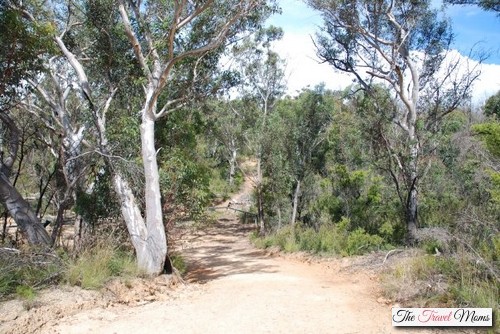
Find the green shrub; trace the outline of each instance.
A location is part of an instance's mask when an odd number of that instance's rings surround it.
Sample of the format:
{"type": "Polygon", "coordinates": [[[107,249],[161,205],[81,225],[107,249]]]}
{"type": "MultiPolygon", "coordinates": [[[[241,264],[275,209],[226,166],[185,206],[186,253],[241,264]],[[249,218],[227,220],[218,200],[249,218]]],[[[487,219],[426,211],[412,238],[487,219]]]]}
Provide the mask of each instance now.
{"type": "MultiPolygon", "coordinates": [[[[382,281],[386,294],[391,298],[410,306],[421,307],[491,307],[497,315],[499,311],[498,299],[500,295],[500,285],[496,278],[488,276],[488,271],[481,264],[474,261],[464,252],[453,256],[436,256],[428,255],[418,256],[407,262],[403,262],[391,270],[384,276],[382,281]]],[[[494,317],[496,329],[500,324],[498,317],[494,317]]]]}
{"type": "Polygon", "coordinates": [[[269,240],[272,241],[272,242],[274,246],[278,246],[281,250],[287,251],[291,251],[294,247],[291,245],[296,242],[295,241],[295,231],[294,231],[292,226],[286,226],[276,232],[274,236],[268,236],[269,240]]]}
{"type": "Polygon", "coordinates": [[[347,243],[345,251],[346,251],[348,255],[359,255],[367,252],[381,247],[383,243],[383,238],[377,235],[371,235],[365,232],[364,228],[359,228],[348,234],[347,243]]]}
{"type": "Polygon", "coordinates": [[[178,271],[180,275],[184,275],[186,273],[187,269],[187,265],[184,259],[180,254],[176,253],[169,255],[170,260],[173,268],[174,268],[178,271]]]}
{"type": "Polygon", "coordinates": [[[265,237],[260,238],[257,234],[252,235],[251,239],[257,247],[264,248],[275,246],[286,252],[304,251],[314,253],[327,253],[343,255],[344,256],[362,254],[375,249],[382,247],[384,243],[384,239],[377,235],[371,235],[367,233],[361,227],[349,233],[350,224],[350,220],[344,217],[338,224],[323,224],[317,231],[312,228],[306,228],[298,226],[293,227],[289,225],[280,229],[273,234],[265,237]]]}
{"type": "Polygon", "coordinates": [[[26,300],[31,300],[35,298],[35,292],[33,288],[34,287],[23,285],[18,285],[16,288],[16,294],[20,297],[26,300]]]}
{"type": "Polygon", "coordinates": [[[300,250],[305,251],[316,253],[320,252],[322,250],[321,243],[321,238],[320,234],[311,228],[307,228],[301,232],[298,236],[299,237],[298,246],[300,250]]]}
{"type": "Polygon", "coordinates": [[[68,284],[80,286],[85,289],[99,289],[113,277],[120,276],[138,276],[140,273],[133,257],[128,253],[118,250],[112,246],[100,245],[83,252],[75,259],[69,261],[65,276],[65,280],[68,284]]]}
{"type": "Polygon", "coordinates": [[[423,241],[422,240],[421,247],[425,250],[426,254],[432,255],[436,253],[436,249],[442,251],[442,246],[440,242],[435,239],[427,239],[423,241]]]}
{"type": "Polygon", "coordinates": [[[321,244],[320,252],[340,254],[343,247],[343,243],[345,242],[345,238],[340,234],[337,228],[331,224],[326,224],[321,226],[318,232],[320,239],[320,246],[321,244]]]}

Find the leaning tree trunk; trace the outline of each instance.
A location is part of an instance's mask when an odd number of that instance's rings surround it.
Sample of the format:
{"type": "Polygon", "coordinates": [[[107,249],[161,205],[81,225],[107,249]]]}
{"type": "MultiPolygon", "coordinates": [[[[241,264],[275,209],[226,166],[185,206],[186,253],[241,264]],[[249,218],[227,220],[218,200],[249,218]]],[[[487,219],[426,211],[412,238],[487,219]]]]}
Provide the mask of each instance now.
{"type": "Polygon", "coordinates": [[[11,183],[9,179],[2,173],[0,173],[0,200],[16,223],[19,229],[27,238],[29,244],[34,245],[51,246],[51,238],[38,219],[29,204],[11,183]]]}

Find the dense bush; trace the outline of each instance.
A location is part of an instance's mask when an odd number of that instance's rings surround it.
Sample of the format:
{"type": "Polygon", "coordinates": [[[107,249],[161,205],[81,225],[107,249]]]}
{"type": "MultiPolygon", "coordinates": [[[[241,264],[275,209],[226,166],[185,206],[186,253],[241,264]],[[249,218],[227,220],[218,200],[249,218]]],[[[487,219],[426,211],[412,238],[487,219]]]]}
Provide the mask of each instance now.
{"type": "Polygon", "coordinates": [[[322,253],[345,256],[356,255],[361,254],[384,247],[384,242],[383,238],[377,235],[368,234],[364,229],[358,228],[353,231],[348,230],[350,223],[349,219],[344,218],[337,224],[328,224],[322,225],[317,231],[313,228],[287,225],[268,236],[260,238],[254,234],[253,241],[258,247],[265,248],[275,246],[286,252],[303,251],[314,253],[322,253]]]}

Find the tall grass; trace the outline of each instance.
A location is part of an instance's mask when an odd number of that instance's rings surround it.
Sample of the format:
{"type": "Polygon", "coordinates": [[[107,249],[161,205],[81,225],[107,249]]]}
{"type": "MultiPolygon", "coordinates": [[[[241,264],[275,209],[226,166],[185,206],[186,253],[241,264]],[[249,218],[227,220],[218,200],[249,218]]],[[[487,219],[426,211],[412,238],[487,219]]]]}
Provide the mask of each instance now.
{"type": "Polygon", "coordinates": [[[427,255],[421,255],[399,264],[385,273],[382,279],[385,294],[392,299],[406,306],[421,307],[476,307],[493,308],[494,314],[494,327],[490,332],[500,328],[500,320],[498,316],[500,308],[499,304],[500,296],[500,284],[498,280],[490,275],[483,264],[474,261],[464,252],[451,255],[443,256],[427,255]]]}
{"type": "Polygon", "coordinates": [[[304,251],[317,254],[322,253],[346,256],[361,254],[384,247],[384,241],[382,237],[366,233],[364,229],[358,228],[353,231],[348,231],[347,227],[349,223],[348,219],[344,219],[337,224],[327,224],[323,225],[317,230],[305,227],[288,225],[280,229],[273,234],[265,237],[260,237],[253,235],[252,239],[255,245],[260,248],[266,248],[276,246],[286,252],[304,251]]]}
{"type": "Polygon", "coordinates": [[[0,249],[0,299],[4,299],[12,295],[17,295],[23,298],[32,299],[36,293],[36,290],[59,281],[64,269],[64,265],[60,259],[54,255],[49,253],[36,253],[38,254],[24,253],[19,251],[7,249],[0,249]]]}
{"type": "Polygon", "coordinates": [[[84,251],[77,258],[68,261],[67,268],[64,277],[64,281],[71,285],[76,285],[86,289],[98,289],[105,285],[111,278],[120,276],[125,277],[132,277],[142,275],[136,264],[134,257],[130,253],[120,250],[113,246],[102,243],[92,248],[84,251]]]}

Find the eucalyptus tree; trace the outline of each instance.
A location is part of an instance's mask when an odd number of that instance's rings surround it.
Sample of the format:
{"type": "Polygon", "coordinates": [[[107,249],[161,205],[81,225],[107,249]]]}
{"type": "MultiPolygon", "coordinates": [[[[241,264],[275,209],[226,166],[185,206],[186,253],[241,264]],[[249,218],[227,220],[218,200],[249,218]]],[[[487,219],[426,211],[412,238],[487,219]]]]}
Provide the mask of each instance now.
{"type": "Polygon", "coordinates": [[[46,46],[49,39],[50,28],[43,25],[37,25],[23,17],[21,12],[10,7],[3,0],[0,4],[0,29],[2,33],[0,37],[0,119],[4,129],[2,142],[6,140],[7,144],[2,149],[2,153],[0,173],[0,200],[17,223],[21,231],[25,233],[29,243],[34,244],[50,245],[50,237],[43,227],[32,208],[15,187],[10,179],[13,167],[18,155],[21,134],[17,124],[14,112],[15,107],[24,96],[29,93],[26,83],[26,79],[36,77],[44,68],[43,57],[52,51],[46,46]]]}
{"type": "Polygon", "coordinates": [[[122,23],[130,44],[130,50],[134,55],[142,71],[143,89],[142,105],[139,111],[141,122],[140,129],[142,162],[144,167],[145,185],[145,222],[138,209],[129,210],[135,206],[124,183],[117,182],[115,187],[121,199],[123,212],[138,255],[139,265],[151,274],[158,273],[162,270],[167,250],[165,231],[162,218],[160,186],[154,134],[156,121],[185,106],[196,91],[203,88],[195,84],[216,65],[214,55],[220,55],[224,45],[238,39],[243,32],[257,28],[273,9],[263,0],[207,1],[198,2],[184,1],[155,1],[142,3],[133,1],[127,2],[120,0],[118,6],[122,23]]]}
{"type": "MultiPolygon", "coordinates": [[[[85,101],[80,98],[80,94],[75,83],[77,81],[71,68],[61,56],[53,56],[48,60],[46,74],[36,79],[29,79],[28,82],[32,85],[34,93],[27,97],[20,105],[23,111],[30,114],[35,118],[39,120],[46,130],[44,135],[41,130],[38,137],[47,146],[47,150],[56,162],[55,176],[56,192],[55,204],[57,208],[57,214],[52,231],[52,241],[55,242],[62,227],[65,211],[71,208],[75,203],[77,190],[83,187],[83,176],[88,165],[83,159],[85,138],[88,134],[89,122],[85,120],[85,113],[81,111],[85,106],[85,101]]],[[[75,220],[75,227],[78,232],[86,228],[79,216],[75,220]]]]}
{"type": "Polygon", "coordinates": [[[200,81],[207,83],[213,69],[217,67],[218,59],[225,44],[237,39],[243,32],[257,28],[265,17],[274,10],[274,6],[268,6],[265,1],[216,1],[194,2],[187,1],[147,2],[102,1],[95,4],[107,14],[100,17],[117,23],[118,30],[127,40],[127,47],[120,59],[127,59],[128,54],[134,57],[127,62],[140,70],[131,76],[127,73],[118,73],[118,80],[109,74],[118,72],[115,66],[109,66],[100,71],[92,71],[91,67],[97,63],[113,64],[114,57],[108,57],[108,63],[100,56],[92,62],[88,62],[89,50],[106,42],[112,44],[118,35],[111,34],[103,27],[103,41],[92,42],[83,47],[79,42],[78,30],[83,24],[74,13],[85,12],[85,2],[71,2],[66,6],[53,5],[60,9],[68,9],[63,13],[67,19],[58,21],[54,18],[44,21],[32,13],[21,3],[11,2],[11,6],[22,11],[23,15],[33,22],[48,21],[56,30],[51,38],[74,72],[82,97],[87,103],[95,131],[96,149],[106,162],[113,176],[113,184],[121,205],[121,210],[137,254],[138,265],[148,273],[156,274],[162,271],[167,250],[165,230],[163,224],[154,131],[156,121],[185,106],[196,93],[206,94],[220,87],[208,85],[200,85],[200,81]],[[129,84],[138,83],[142,88],[141,106],[136,111],[140,116],[141,155],[144,171],[145,219],[141,213],[141,209],[131,187],[120,170],[116,166],[110,140],[107,115],[113,111],[115,101],[124,81],[129,84]]]}
{"type": "Polygon", "coordinates": [[[244,145],[245,117],[246,119],[245,109],[248,109],[244,101],[240,99],[232,100],[219,100],[211,102],[209,108],[212,111],[208,117],[209,129],[208,137],[213,143],[210,144],[213,151],[219,151],[222,159],[226,161],[229,166],[227,176],[228,183],[231,188],[234,184],[234,180],[237,170],[238,161],[237,163],[238,156],[244,145]]]}
{"type": "MultiPolygon", "coordinates": [[[[24,78],[33,94],[27,94],[19,106],[25,113],[29,113],[40,121],[47,131],[43,135],[41,130],[38,138],[46,145],[56,162],[55,181],[56,195],[54,201],[57,208],[57,215],[52,232],[52,242],[55,242],[61,228],[65,212],[75,204],[77,192],[82,192],[84,187],[84,175],[89,164],[90,153],[97,151],[95,147],[93,119],[87,105],[90,101],[93,111],[102,109],[103,101],[111,94],[101,94],[92,101],[88,76],[102,61],[100,55],[96,56],[96,52],[102,44],[98,40],[99,35],[89,30],[85,2],[73,2],[64,7],[60,4],[65,2],[39,4],[35,1],[7,1],[9,8],[19,13],[28,22],[34,26],[49,27],[45,43],[53,50],[52,54],[45,57],[39,57],[39,61],[43,62],[45,70],[41,75],[24,78]],[[87,60],[93,56],[93,66],[89,66],[87,60]],[[101,101],[94,104],[97,99],[101,101]]],[[[83,235],[87,225],[81,216],[75,218],[76,238],[83,235]]],[[[109,85],[103,84],[104,80],[91,77],[93,86],[109,88],[109,85]]],[[[109,68],[101,66],[98,71],[106,71],[106,78],[109,78],[109,68]]],[[[105,31],[109,38],[111,31],[105,31]]]]}
{"type": "Polygon", "coordinates": [[[0,29],[2,33],[0,37],[0,112],[6,112],[17,104],[23,95],[27,93],[26,84],[25,79],[34,77],[44,70],[45,66],[43,59],[44,55],[48,54],[51,50],[47,45],[50,40],[50,27],[43,25],[37,25],[24,18],[21,12],[10,7],[6,1],[0,1],[0,29]]]}
{"type": "Polygon", "coordinates": [[[233,50],[242,78],[242,83],[239,87],[239,94],[250,101],[254,101],[255,109],[251,112],[255,113],[253,126],[246,133],[247,145],[253,153],[257,162],[257,170],[254,180],[259,224],[261,235],[265,232],[263,180],[263,142],[267,132],[271,130],[269,123],[269,116],[280,96],[284,94],[285,88],[284,71],[285,63],[276,52],[272,51],[272,42],[282,38],[283,32],[280,28],[270,27],[260,31],[253,37],[236,46],[233,50]]]}
{"type": "Polygon", "coordinates": [[[384,83],[391,88],[392,110],[377,109],[379,113],[388,113],[395,127],[395,137],[400,143],[399,147],[385,134],[386,148],[390,153],[396,184],[404,193],[401,198],[404,209],[409,243],[416,239],[417,228],[418,188],[419,180],[425,173],[424,156],[433,150],[431,141],[423,138],[424,131],[432,132],[436,130],[442,118],[468,99],[472,83],[478,75],[474,68],[464,70],[460,69],[460,59],[452,59],[446,55],[453,37],[448,22],[442,18],[437,10],[432,9],[430,1],[388,0],[381,1],[347,0],[308,0],[309,5],[323,13],[324,26],[316,39],[318,57],[338,70],[352,74],[362,89],[370,93],[373,89],[375,83],[384,83]]]}
{"type": "Polygon", "coordinates": [[[324,155],[326,151],[325,143],[327,138],[327,133],[332,121],[335,105],[335,101],[330,92],[326,91],[321,85],[312,90],[304,90],[295,100],[285,100],[280,106],[280,110],[287,109],[282,117],[288,131],[286,144],[288,153],[287,158],[291,167],[294,189],[292,192],[292,204],[291,225],[295,224],[298,214],[298,209],[300,204],[301,190],[304,186],[303,184],[304,180],[308,175],[320,172],[324,165],[324,155]]]}

